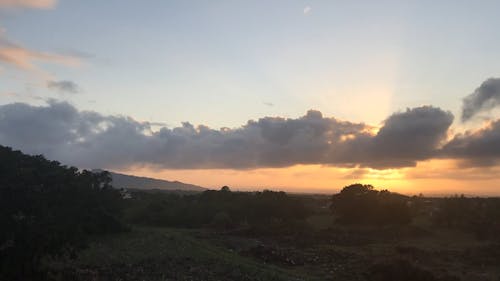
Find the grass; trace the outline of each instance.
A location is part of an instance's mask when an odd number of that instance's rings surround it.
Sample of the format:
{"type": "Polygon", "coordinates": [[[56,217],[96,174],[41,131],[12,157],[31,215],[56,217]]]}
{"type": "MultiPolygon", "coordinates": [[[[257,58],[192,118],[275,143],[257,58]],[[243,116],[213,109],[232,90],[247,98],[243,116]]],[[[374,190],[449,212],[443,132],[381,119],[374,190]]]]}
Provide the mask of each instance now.
{"type": "Polygon", "coordinates": [[[312,228],[316,230],[322,230],[327,229],[330,227],[334,226],[334,219],[330,213],[327,213],[323,214],[319,214],[313,215],[308,218],[307,217],[307,221],[312,228]]]}
{"type": "Polygon", "coordinates": [[[89,248],[81,252],[78,258],[74,261],[65,263],[66,271],[60,278],[65,279],[78,276],[82,280],[92,279],[97,280],[312,280],[293,271],[260,262],[251,258],[243,257],[231,250],[216,246],[202,239],[194,237],[191,231],[182,229],[134,227],[131,232],[101,238],[91,244],[89,248]],[[72,274],[76,276],[67,276],[72,274]]]}
{"type": "MultiPolygon", "coordinates": [[[[206,229],[189,229],[142,227],[133,227],[132,231],[98,238],[86,249],[81,252],[76,260],[51,264],[57,280],[188,280],[192,281],[203,280],[332,280],[341,281],[366,280],[364,275],[372,264],[402,259],[411,261],[414,265],[430,271],[437,276],[453,275],[461,277],[461,280],[498,280],[500,273],[495,261],[499,254],[498,245],[485,241],[477,241],[470,235],[448,230],[434,229],[432,233],[413,235],[411,231],[413,227],[407,226],[400,231],[396,228],[383,229],[379,228],[350,227],[348,232],[342,231],[344,227],[328,229],[332,238],[340,235],[342,239],[317,239],[313,244],[303,247],[296,247],[297,241],[289,241],[280,237],[250,237],[219,233],[206,229]],[[265,259],[274,256],[275,251],[300,262],[294,265],[288,265],[276,260],[265,259]],[[257,244],[267,247],[263,254],[248,254],[247,249],[253,249],[257,244]],[[393,238],[380,238],[388,233],[394,233],[393,238]],[[373,238],[367,242],[356,236],[373,238]]],[[[319,216],[312,219],[321,228],[329,221],[319,216]]]]}

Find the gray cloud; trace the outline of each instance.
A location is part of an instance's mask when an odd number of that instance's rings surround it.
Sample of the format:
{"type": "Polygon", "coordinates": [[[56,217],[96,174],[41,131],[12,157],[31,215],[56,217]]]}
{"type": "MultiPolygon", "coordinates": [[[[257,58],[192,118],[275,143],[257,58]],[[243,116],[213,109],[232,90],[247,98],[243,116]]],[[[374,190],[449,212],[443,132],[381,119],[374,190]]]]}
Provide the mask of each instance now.
{"type": "Polygon", "coordinates": [[[447,143],[442,152],[444,158],[452,158],[463,159],[463,165],[471,167],[484,166],[492,166],[498,164],[500,160],[500,119],[493,122],[484,128],[474,131],[456,135],[451,141],[447,143]]]}
{"type": "Polygon", "coordinates": [[[0,106],[0,143],[29,153],[40,154],[67,164],[90,168],[116,168],[134,165],[153,165],[159,168],[182,169],[213,168],[248,169],[264,167],[282,167],[298,164],[319,164],[339,166],[355,166],[381,168],[412,166],[416,161],[434,157],[453,119],[452,114],[433,107],[421,107],[394,114],[388,118],[377,134],[370,133],[371,127],[361,123],[355,123],[324,117],[319,111],[309,110],[305,116],[294,119],[267,117],[249,121],[244,125],[235,129],[223,128],[217,130],[201,125],[196,127],[189,123],[184,123],[179,127],[171,128],[163,127],[155,131],[150,128],[156,124],[140,122],[124,116],[107,116],[91,111],[79,111],[66,102],[49,101],[46,106],[35,106],[19,103],[0,106]]]}
{"type": "Polygon", "coordinates": [[[428,106],[418,107],[419,108],[408,109],[404,112],[394,113],[385,121],[383,126],[375,136],[364,134],[358,135],[354,138],[340,146],[345,151],[337,151],[329,158],[334,160],[338,163],[349,163],[353,166],[358,165],[362,167],[383,168],[389,168],[415,166],[417,161],[432,158],[438,151],[442,143],[445,139],[449,128],[453,121],[453,115],[438,108],[428,106]]]}
{"type": "Polygon", "coordinates": [[[464,123],[479,113],[490,110],[500,105],[500,78],[490,78],[482,83],[473,93],[463,99],[462,114],[462,120],[464,123]]]}
{"type": "Polygon", "coordinates": [[[74,82],[72,81],[66,80],[63,80],[59,81],[48,81],[46,86],[50,89],[58,91],[62,93],[78,93],[80,90],[79,86],[74,82]]]}
{"type": "Polygon", "coordinates": [[[374,139],[373,143],[375,159],[389,159],[387,165],[392,166],[391,162],[411,163],[415,165],[417,160],[422,160],[432,158],[446,137],[448,130],[452,123],[454,118],[452,114],[431,106],[424,106],[419,108],[409,109],[406,112],[393,114],[387,120],[374,139]]]}

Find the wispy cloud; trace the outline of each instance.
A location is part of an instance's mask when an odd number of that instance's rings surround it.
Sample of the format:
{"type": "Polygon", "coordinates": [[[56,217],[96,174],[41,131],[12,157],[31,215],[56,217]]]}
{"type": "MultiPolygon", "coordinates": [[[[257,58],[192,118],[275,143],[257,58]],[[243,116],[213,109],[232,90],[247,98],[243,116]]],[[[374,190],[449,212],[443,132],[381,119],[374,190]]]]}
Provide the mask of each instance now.
{"type": "Polygon", "coordinates": [[[39,62],[60,64],[70,66],[77,66],[81,64],[80,60],[76,58],[72,57],[66,56],[50,53],[42,52],[31,50],[24,47],[7,42],[6,41],[2,42],[0,38],[0,62],[11,65],[23,70],[40,71],[36,64],[39,62]]]}
{"type": "Polygon", "coordinates": [[[55,90],[61,93],[69,93],[74,94],[80,92],[80,88],[75,82],[67,80],[63,80],[59,81],[48,81],[46,86],[50,89],[55,90]]]}
{"type": "Polygon", "coordinates": [[[28,8],[47,9],[52,8],[56,5],[57,1],[55,0],[0,0],[0,8],[28,8]]]}
{"type": "Polygon", "coordinates": [[[0,92],[0,96],[3,97],[19,99],[25,99],[41,101],[46,101],[47,99],[37,95],[31,93],[13,92],[0,92]]]}
{"type": "MultiPolygon", "coordinates": [[[[6,34],[6,30],[0,27],[0,64],[12,67],[26,71],[30,71],[40,73],[47,77],[50,76],[38,65],[41,63],[48,63],[64,65],[73,67],[81,64],[81,59],[75,56],[58,54],[54,53],[35,50],[17,43],[10,39],[6,34]]],[[[13,8],[30,8],[45,9],[54,7],[57,1],[53,0],[0,0],[0,9],[13,8]]]]}
{"type": "Polygon", "coordinates": [[[304,7],[303,11],[304,15],[308,15],[312,12],[312,8],[309,6],[305,6],[307,7],[304,7]]]}

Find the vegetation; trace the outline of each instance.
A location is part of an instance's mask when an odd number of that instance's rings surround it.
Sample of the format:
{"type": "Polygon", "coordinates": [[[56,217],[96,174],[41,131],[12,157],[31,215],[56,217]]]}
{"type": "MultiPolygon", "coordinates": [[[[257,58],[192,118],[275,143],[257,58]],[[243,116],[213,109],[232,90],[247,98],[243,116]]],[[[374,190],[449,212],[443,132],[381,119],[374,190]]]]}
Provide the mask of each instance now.
{"type": "Polygon", "coordinates": [[[446,281],[473,280],[496,281],[500,279],[500,230],[500,198],[469,198],[462,196],[443,198],[409,197],[385,190],[379,191],[370,185],[353,184],[345,187],[336,195],[290,195],[283,192],[234,192],[228,187],[200,192],[117,190],[111,186],[108,172],[81,171],[37,156],[29,156],[0,146],[0,224],[0,280],[341,280],[377,281],[383,280],[446,281]]]}
{"type": "Polygon", "coordinates": [[[244,257],[233,251],[215,245],[206,240],[195,237],[193,232],[189,230],[162,228],[136,227],[133,231],[100,239],[98,243],[92,243],[89,248],[82,251],[78,259],[71,263],[65,263],[59,264],[53,268],[50,274],[53,279],[66,280],[79,280],[83,281],[95,279],[98,275],[103,280],[122,280],[126,281],[145,280],[188,280],[192,281],[253,280],[293,280],[312,280],[290,270],[268,264],[264,264],[249,257],[244,257]]]}
{"type": "Polygon", "coordinates": [[[500,239],[500,198],[467,198],[462,195],[441,199],[435,212],[434,221],[437,226],[458,229],[473,233],[479,238],[484,239],[500,239]]]}
{"type": "Polygon", "coordinates": [[[376,225],[395,224],[408,224],[411,220],[410,208],[408,207],[409,197],[390,192],[387,190],[377,191],[371,185],[353,184],[343,188],[340,193],[333,195],[331,209],[338,217],[338,222],[348,224],[372,224],[376,225]]]}
{"type": "Polygon", "coordinates": [[[221,229],[240,229],[268,231],[280,227],[280,231],[287,227],[293,226],[307,217],[310,212],[299,199],[293,198],[282,192],[265,191],[261,192],[232,192],[227,186],[218,191],[210,190],[196,194],[150,193],[134,192],[132,198],[128,200],[128,208],[125,219],[131,223],[154,226],[179,227],[213,227],[221,229]]]}
{"type": "Polygon", "coordinates": [[[0,279],[9,280],[27,280],[32,279],[39,274],[38,269],[42,258],[49,256],[68,255],[75,255],[77,249],[82,248],[91,235],[123,231],[125,227],[117,220],[120,210],[120,193],[109,185],[110,180],[107,173],[93,173],[86,171],[79,172],[76,168],[61,166],[58,162],[48,161],[41,156],[28,156],[5,147],[0,147],[0,204],[2,211],[0,215],[0,279]]]}

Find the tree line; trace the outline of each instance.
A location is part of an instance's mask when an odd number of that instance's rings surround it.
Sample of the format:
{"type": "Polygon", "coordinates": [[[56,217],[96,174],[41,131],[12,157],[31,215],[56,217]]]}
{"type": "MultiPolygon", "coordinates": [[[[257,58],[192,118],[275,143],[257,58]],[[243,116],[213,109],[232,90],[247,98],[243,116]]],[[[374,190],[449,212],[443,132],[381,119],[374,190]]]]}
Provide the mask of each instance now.
{"type": "Polygon", "coordinates": [[[121,196],[119,192],[111,187],[109,174],[105,172],[97,173],[64,166],[57,162],[47,160],[42,156],[29,156],[5,147],[0,146],[0,256],[0,280],[28,280],[43,279],[43,274],[40,270],[42,258],[69,255],[75,255],[77,250],[85,246],[87,241],[92,235],[117,232],[126,230],[125,226],[119,219],[121,207],[121,196]]]}

